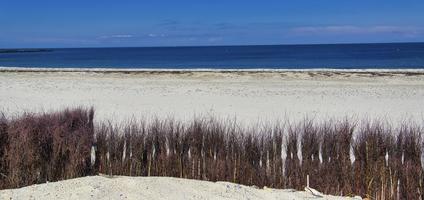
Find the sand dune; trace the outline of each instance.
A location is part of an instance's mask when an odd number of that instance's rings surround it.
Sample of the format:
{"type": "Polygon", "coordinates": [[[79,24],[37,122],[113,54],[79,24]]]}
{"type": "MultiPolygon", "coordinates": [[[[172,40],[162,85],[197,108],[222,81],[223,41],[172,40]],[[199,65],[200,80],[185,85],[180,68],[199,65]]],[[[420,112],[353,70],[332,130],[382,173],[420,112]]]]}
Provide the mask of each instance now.
{"type": "Polygon", "coordinates": [[[96,199],[148,199],[152,200],[157,199],[187,200],[194,199],[271,199],[291,200],[310,199],[327,199],[331,200],[342,199],[360,199],[359,197],[353,198],[322,195],[318,193],[311,193],[310,190],[303,192],[291,190],[282,190],[266,188],[261,189],[225,182],[219,182],[215,183],[206,181],[191,180],[165,177],[122,177],[122,176],[110,178],[102,176],[95,176],[91,177],[86,177],[45,184],[35,185],[18,189],[6,190],[0,191],[0,199],[9,199],[13,200],[24,199],[41,199],[45,200],[56,199],[73,199],[77,200],[96,199]]]}

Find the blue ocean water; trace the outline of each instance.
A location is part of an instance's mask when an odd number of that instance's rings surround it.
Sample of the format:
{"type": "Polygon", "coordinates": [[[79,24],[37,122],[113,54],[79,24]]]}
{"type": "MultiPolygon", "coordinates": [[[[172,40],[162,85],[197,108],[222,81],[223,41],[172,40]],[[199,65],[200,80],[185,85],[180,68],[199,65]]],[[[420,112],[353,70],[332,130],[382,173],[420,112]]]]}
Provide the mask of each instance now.
{"type": "Polygon", "coordinates": [[[197,47],[151,47],[129,48],[85,48],[49,49],[52,51],[9,53],[0,53],[0,66],[7,67],[80,68],[156,68],[189,69],[193,68],[246,69],[268,68],[273,69],[299,69],[322,68],[345,69],[365,69],[380,68],[384,69],[419,68],[424,68],[424,43],[389,43],[385,44],[340,44],[318,45],[284,45],[250,46],[219,46],[197,47]]]}

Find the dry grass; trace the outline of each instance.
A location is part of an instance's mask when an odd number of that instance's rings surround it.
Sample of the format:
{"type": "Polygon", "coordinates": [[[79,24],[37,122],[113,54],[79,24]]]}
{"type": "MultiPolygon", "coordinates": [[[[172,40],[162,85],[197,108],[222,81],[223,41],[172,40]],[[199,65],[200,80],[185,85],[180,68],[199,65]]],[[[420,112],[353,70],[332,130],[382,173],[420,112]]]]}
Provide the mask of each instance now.
{"type": "Polygon", "coordinates": [[[3,188],[18,187],[49,181],[55,181],[77,177],[91,175],[90,152],[91,146],[93,142],[94,131],[93,126],[93,110],[76,109],[74,110],[66,110],[57,113],[37,115],[31,114],[25,114],[19,118],[10,120],[2,120],[1,130],[0,134],[2,138],[1,147],[3,148],[2,165],[0,169],[4,169],[2,183],[3,188]]]}
{"type": "Polygon", "coordinates": [[[317,123],[311,120],[304,120],[299,123],[287,123],[250,128],[240,127],[235,121],[223,122],[213,118],[198,118],[188,123],[183,123],[173,120],[132,121],[120,126],[110,122],[101,123],[93,127],[93,110],[75,109],[56,113],[39,115],[27,114],[15,119],[0,118],[0,188],[10,188],[33,184],[101,173],[112,175],[141,176],[166,176],[215,181],[227,181],[261,187],[288,188],[303,189],[306,185],[306,179],[310,176],[310,186],[328,194],[341,195],[359,195],[373,199],[419,199],[423,197],[422,139],[423,127],[408,122],[395,130],[389,124],[378,121],[365,121],[359,125],[347,119],[339,121],[327,121],[323,123],[317,123]],[[95,162],[91,164],[91,154],[95,155],[95,162]]]}

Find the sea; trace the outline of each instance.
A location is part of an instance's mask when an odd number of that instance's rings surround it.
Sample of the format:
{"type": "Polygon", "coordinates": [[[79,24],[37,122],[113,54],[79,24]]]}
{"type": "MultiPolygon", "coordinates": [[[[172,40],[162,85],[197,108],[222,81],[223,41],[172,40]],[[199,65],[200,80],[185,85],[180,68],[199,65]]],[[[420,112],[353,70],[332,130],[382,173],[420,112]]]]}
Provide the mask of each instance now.
{"type": "Polygon", "coordinates": [[[207,46],[185,47],[142,47],[120,48],[60,48],[36,50],[25,50],[15,51],[11,50],[0,53],[0,67],[15,67],[56,68],[96,68],[141,69],[267,69],[424,69],[424,43],[382,43],[380,44],[325,44],[303,45],[265,45],[243,46],[207,46]]]}

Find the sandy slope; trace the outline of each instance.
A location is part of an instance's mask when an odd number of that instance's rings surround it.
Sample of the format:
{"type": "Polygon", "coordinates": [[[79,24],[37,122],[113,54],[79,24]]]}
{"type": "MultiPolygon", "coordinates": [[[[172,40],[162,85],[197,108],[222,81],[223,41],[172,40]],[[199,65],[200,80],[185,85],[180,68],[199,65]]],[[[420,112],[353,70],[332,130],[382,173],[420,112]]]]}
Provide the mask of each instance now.
{"type": "Polygon", "coordinates": [[[18,189],[0,191],[0,199],[38,199],[42,200],[59,199],[73,199],[77,200],[96,199],[169,199],[177,200],[202,199],[280,199],[284,200],[311,199],[355,199],[330,196],[326,196],[318,197],[309,192],[298,192],[291,190],[261,189],[225,182],[219,182],[215,183],[211,182],[183,179],[164,177],[117,177],[109,178],[101,176],[94,176],[74,179],[51,183],[30,186],[18,189]]]}
{"type": "MultiPolygon", "coordinates": [[[[0,70],[0,110],[7,114],[28,111],[54,110],[71,106],[95,106],[98,120],[108,119],[119,121],[135,117],[154,115],[161,117],[171,115],[178,119],[190,119],[196,114],[209,114],[221,117],[236,117],[240,121],[249,123],[261,120],[274,120],[287,117],[292,120],[298,120],[307,115],[321,119],[330,117],[351,116],[361,119],[365,117],[384,117],[395,122],[410,117],[414,120],[424,120],[424,73],[376,72],[333,72],[317,71],[295,72],[145,72],[106,73],[82,72],[17,72],[0,70]]],[[[285,190],[257,189],[229,183],[218,183],[170,178],[148,177],[139,178],[122,177],[110,178],[95,176],[39,185],[13,190],[0,191],[0,199],[74,199],[304,199],[313,197],[310,193],[285,190]]],[[[329,199],[338,199],[335,197],[325,197],[329,199]]]]}
{"type": "Polygon", "coordinates": [[[424,79],[423,72],[406,74],[399,72],[328,72],[324,71],[286,72],[130,72],[118,73],[106,72],[102,73],[86,72],[12,72],[0,71],[0,109],[8,113],[15,113],[23,110],[34,111],[57,109],[65,107],[82,105],[87,106],[94,105],[97,111],[97,119],[105,119],[122,120],[134,117],[156,115],[161,117],[170,115],[180,119],[190,119],[196,114],[210,114],[222,117],[237,117],[239,121],[254,122],[260,120],[267,121],[288,116],[292,121],[302,118],[306,115],[319,118],[353,116],[359,118],[368,117],[381,117],[396,121],[410,117],[416,120],[422,120],[424,115],[424,79]]]}

